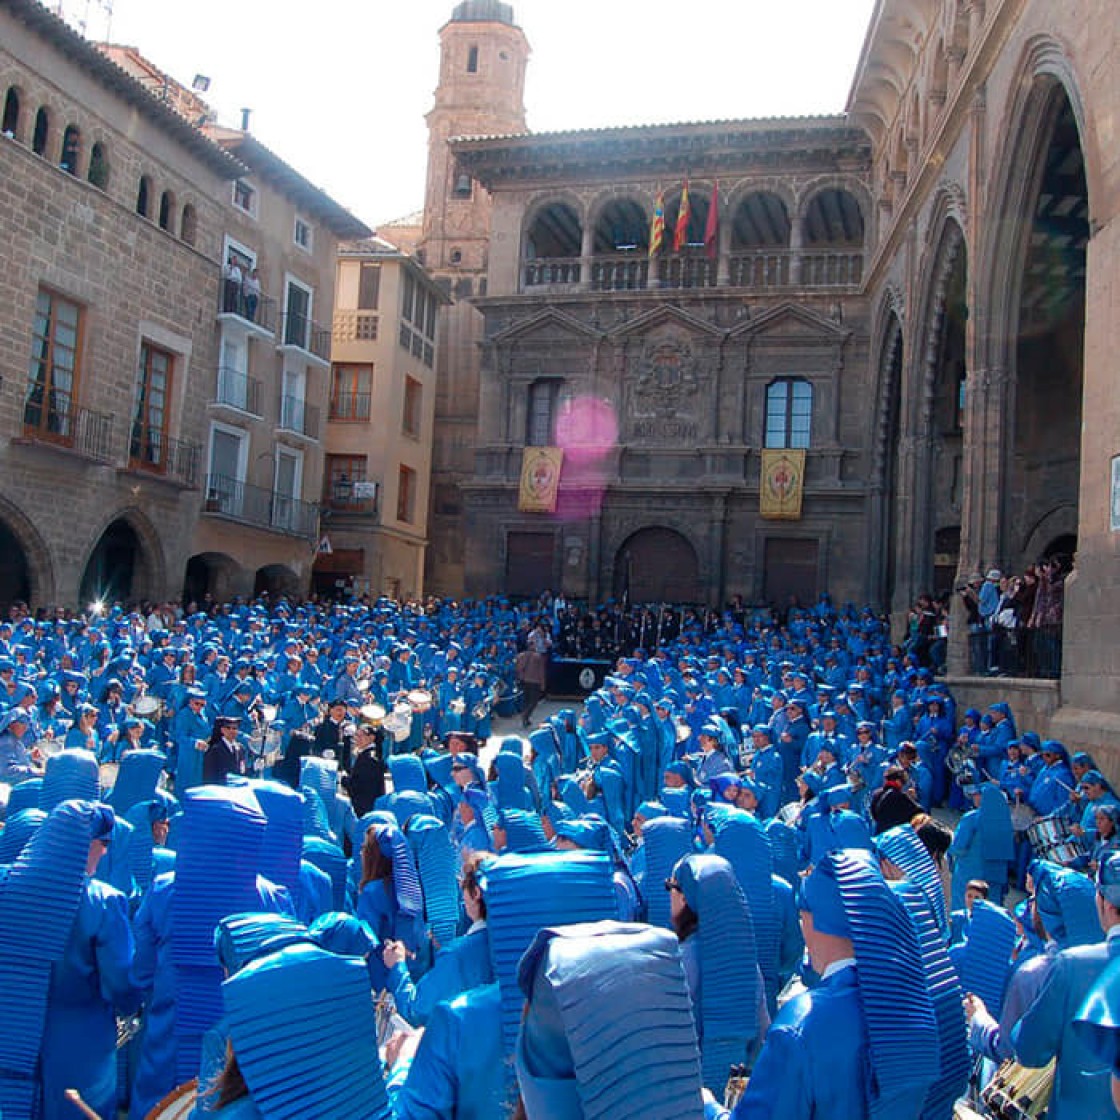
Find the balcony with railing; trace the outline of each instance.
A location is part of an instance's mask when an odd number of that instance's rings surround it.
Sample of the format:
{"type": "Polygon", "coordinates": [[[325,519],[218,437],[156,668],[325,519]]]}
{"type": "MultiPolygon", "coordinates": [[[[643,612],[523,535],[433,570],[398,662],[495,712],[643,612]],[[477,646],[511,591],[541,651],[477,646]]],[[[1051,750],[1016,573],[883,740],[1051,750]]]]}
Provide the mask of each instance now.
{"type": "Polygon", "coordinates": [[[361,477],[347,478],[335,478],[325,490],[323,505],[334,513],[343,516],[368,516],[377,512],[378,483],[361,477]]]}
{"type": "Polygon", "coordinates": [[[330,360],[331,332],[318,324],[302,313],[286,312],[281,315],[280,346],[295,348],[328,365],[330,360]]]}
{"type": "Polygon", "coordinates": [[[340,392],[331,397],[328,417],[330,421],[350,422],[361,421],[369,421],[371,413],[371,394],[367,392],[340,392]]]}
{"type": "Polygon", "coordinates": [[[319,509],[317,505],[276,491],[250,485],[229,476],[211,474],[206,477],[205,497],[203,513],[254,526],[313,540],[317,538],[318,530],[319,509]]]}
{"type": "Polygon", "coordinates": [[[261,381],[233,368],[223,366],[218,368],[215,402],[256,416],[262,415],[261,406],[262,385],[261,381]]]}
{"type": "Polygon", "coordinates": [[[289,395],[282,395],[281,401],[279,429],[314,440],[319,439],[320,414],[318,408],[307,404],[305,398],[289,395]]]}
{"type": "Polygon", "coordinates": [[[863,250],[776,249],[770,250],[736,250],[714,259],[707,256],[701,246],[690,245],[683,253],[659,255],[651,259],[643,249],[620,253],[598,254],[589,258],[535,258],[522,261],[521,291],[619,291],[733,288],[757,292],[808,289],[854,289],[862,283],[863,250]]]}
{"type": "Polygon", "coordinates": [[[218,316],[219,320],[252,333],[273,338],[277,325],[278,309],[276,300],[263,294],[258,296],[246,295],[244,287],[236,288],[228,284],[223,277],[219,285],[219,299],[218,316]]]}
{"type": "Polygon", "coordinates": [[[190,488],[197,487],[201,450],[199,445],[168,436],[161,428],[143,425],[135,422],[131,426],[129,452],[129,468],[162,476],[171,481],[190,488]]]}
{"type": "Polygon", "coordinates": [[[50,391],[44,395],[42,388],[33,388],[24,403],[23,430],[24,438],[29,441],[47,443],[67,448],[88,458],[109,463],[113,457],[113,432],[114,416],[76,405],[68,392],[50,391]]]}

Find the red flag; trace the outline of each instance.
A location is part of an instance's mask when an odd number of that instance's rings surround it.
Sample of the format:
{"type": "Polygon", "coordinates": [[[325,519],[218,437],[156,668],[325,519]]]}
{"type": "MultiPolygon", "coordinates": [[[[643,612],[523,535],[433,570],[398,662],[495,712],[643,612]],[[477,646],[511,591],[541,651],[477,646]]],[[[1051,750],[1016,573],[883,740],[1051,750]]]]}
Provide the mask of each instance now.
{"type": "Polygon", "coordinates": [[[688,190],[688,184],[686,179],[683,187],[674,231],[673,248],[674,252],[679,252],[688,244],[688,227],[691,214],[688,190]]]}
{"type": "Polygon", "coordinates": [[[655,202],[650,231],[648,253],[650,258],[655,257],[663,246],[665,226],[664,215],[664,204],[663,191],[659,190],[655,202]]]}
{"type": "Polygon", "coordinates": [[[704,234],[705,255],[711,260],[715,260],[718,255],[719,227],[719,193],[718,180],[715,180],[709,204],[704,234]]]}

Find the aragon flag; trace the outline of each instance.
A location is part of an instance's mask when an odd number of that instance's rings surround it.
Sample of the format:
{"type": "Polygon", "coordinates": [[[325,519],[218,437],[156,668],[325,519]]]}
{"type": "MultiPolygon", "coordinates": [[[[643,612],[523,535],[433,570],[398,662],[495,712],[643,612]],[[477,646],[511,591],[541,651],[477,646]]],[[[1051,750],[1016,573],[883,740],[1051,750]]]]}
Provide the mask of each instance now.
{"type": "Polygon", "coordinates": [[[654,205],[653,217],[651,222],[648,251],[649,257],[652,258],[658,254],[663,246],[665,226],[664,213],[664,198],[663,191],[659,189],[654,205]]]}

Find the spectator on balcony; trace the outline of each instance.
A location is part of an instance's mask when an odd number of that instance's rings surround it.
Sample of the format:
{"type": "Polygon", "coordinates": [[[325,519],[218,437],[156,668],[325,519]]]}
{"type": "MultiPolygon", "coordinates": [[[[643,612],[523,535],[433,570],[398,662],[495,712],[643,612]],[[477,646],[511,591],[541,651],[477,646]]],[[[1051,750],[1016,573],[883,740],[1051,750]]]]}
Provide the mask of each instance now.
{"type": "Polygon", "coordinates": [[[243,281],[242,290],[244,305],[244,316],[250,321],[255,321],[261,294],[261,287],[258,269],[253,267],[243,281]]]}
{"type": "Polygon", "coordinates": [[[223,270],[223,311],[238,314],[242,314],[243,273],[234,255],[231,253],[223,270]]]}

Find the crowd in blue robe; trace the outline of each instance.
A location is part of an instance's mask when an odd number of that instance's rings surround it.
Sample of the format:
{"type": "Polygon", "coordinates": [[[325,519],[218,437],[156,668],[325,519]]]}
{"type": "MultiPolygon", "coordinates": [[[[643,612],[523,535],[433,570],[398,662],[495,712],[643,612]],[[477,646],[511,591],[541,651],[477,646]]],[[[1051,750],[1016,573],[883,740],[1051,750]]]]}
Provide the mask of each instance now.
{"type": "Polygon", "coordinates": [[[322,1116],[495,1117],[520,1093],[530,1116],[590,1115],[587,1092],[602,1090],[617,1115],[659,1116],[678,1093],[695,1115],[718,1117],[728,1077],[750,1077],[734,1117],[946,1117],[964,1089],[969,1056],[1037,1065],[1057,1057],[1052,1117],[1109,1116],[1111,959],[1120,906],[1120,803],[1092,759],[1018,729],[1008,704],[958,714],[952,692],[927,669],[891,647],[883,619],[823,600],[778,626],[764,616],[683,616],[664,645],[620,656],[601,687],[480,759],[495,705],[514,696],[513,659],[530,626],[550,617],[500,600],[429,608],[234,604],[154,630],[122,610],[75,622],[0,626],[0,778],[7,793],[0,843],[0,979],[28,1008],[0,1022],[0,1112],[6,1119],[66,1115],[63,1090],[76,1087],[95,1112],[141,1117],[177,1086],[199,1077],[198,1114],[302,1115],[320,1092],[322,1116]],[[661,1081],[665,1099],[628,1113],[647,1091],[625,1077],[674,1062],[616,1040],[611,1078],[596,1067],[586,1039],[630,1014],[666,1022],[692,1056],[661,1081]],[[347,757],[325,757],[312,734],[332,700],[389,767],[389,790],[357,813],[347,793],[347,757]],[[388,1057],[387,1071],[345,1102],[325,1082],[325,1067],[342,1059],[346,1016],[366,1025],[371,992],[385,1005],[364,1042],[388,1057]],[[303,1102],[286,1100],[280,1053],[296,1028],[306,1053],[321,1055],[303,1102]],[[607,981],[586,987],[599,957],[659,980],[655,995],[632,983],[604,1003],[607,981]],[[234,764],[220,787],[201,780],[221,724],[237,728],[234,764]],[[54,896],[52,948],[33,962],[28,947],[35,909],[54,896]],[[274,1038],[251,1014],[266,985],[279,985],[274,1038]],[[336,1051],[314,1036],[331,997],[337,999],[336,1051]],[[387,734],[377,725],[412,693],[406,728],[387,734]],[[1001,907],[1011,887],[1030,888],[1029,911],[1013,916],[1001,907]],[[117,1021],[140,1012],[141,1031],[118,1054],[117,1021]],[[880,813],[889,789],[914,811],[899,824],[880,813]],[[929,813],[943,805],[964,810],[953,835],[929,813]],[[909,962],[892,981],[882,969],[886,945],[909,962]],[[892,995],[885,1001],[866,981],[879,974],[892,995]],[[470,894],[460,880],[465,861],[475,868],[470,894]],[[533,942],[554,926],[581,931],[533,942]],[[580,1017],[562,1001],[581,992],[580,1017]],[[851,1074],[872,1064],[873,1084],[851,1074]]]}

